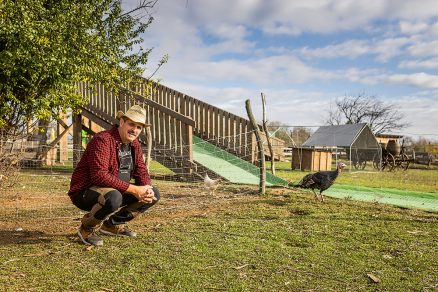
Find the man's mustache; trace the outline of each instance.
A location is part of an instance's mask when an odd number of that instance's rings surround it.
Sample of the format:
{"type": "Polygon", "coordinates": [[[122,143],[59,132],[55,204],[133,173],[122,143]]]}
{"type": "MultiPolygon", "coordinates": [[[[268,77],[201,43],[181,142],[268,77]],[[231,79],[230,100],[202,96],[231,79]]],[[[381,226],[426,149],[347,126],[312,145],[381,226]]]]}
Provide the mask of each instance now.
{"type": "Polygon", "coordinates": [[[133,135],[135,135],[135,132],[133,131],[128,131],[128,134],[133,135]]]}

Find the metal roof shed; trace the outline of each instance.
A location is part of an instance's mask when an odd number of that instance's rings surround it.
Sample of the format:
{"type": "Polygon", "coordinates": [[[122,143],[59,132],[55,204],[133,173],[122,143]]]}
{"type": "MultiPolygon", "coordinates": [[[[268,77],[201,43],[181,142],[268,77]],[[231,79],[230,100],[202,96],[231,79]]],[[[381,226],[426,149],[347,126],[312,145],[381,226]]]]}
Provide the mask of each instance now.
{"type": "Polygon", "coordinates": [[[322,126],[302,144],[303,147],[333,147],[345,149],[347,158],[350,162],[350,170],[352,165],[357,169],[364,169],[368,162],[371,162],[375,165],[381,163],[381,148],[376,138],[369,127],[366,123],[360,123],[356,124],[352,124],[328,126],[322,126]]]}

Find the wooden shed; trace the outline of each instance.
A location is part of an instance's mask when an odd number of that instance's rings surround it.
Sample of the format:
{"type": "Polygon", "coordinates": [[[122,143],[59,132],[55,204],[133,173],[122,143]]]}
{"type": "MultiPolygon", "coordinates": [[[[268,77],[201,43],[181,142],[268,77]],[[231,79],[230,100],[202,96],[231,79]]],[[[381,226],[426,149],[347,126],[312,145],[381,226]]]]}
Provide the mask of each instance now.
{"type": "Polygon", "coordinates": [[[320,171],[331,170],[332,156],[331,149],[324,148],[302,147],[295,147],[292,151],[292,169],[296,169],[314,171],[320,171]]]}
{"type": "MultiPolygon", "coordinates": [[[[350,165],[349,169],[351,170],[353,166],[357,169],[364,169],[367,161],[373,162],[375,157],[381,158],[381,147],[369,126],[365,123],[360,123],[356,124],[337,125],[327,126],[322,126],[305,141],[301,147],[311,147],[318,148],[337,149],[336,154],[345,153],[350,165]]],[[[338,159],[337,154],[335,159],[338,159]]]]}

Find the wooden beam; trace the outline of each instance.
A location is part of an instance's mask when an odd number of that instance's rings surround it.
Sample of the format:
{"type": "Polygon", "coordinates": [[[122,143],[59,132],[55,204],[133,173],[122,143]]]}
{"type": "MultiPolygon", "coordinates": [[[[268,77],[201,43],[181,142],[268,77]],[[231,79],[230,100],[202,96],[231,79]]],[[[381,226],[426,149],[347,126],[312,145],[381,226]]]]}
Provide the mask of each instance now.
{"type": "Polygon", "coordinates": [[[73,124],[70,124],[72,125],[66,127],[51,143],[44,147],[44,149],[37,155],[37,159],[41,159],[45,156],[46,156],[49,151],[52,150],[52,149],[69,131],[73,124]]]}
{"type": "Polygon", "coordinates": [[[71,126],[72,125],[68,126],[67,125],[62,119],[58,118],[57,120],[58,124],[59,124],[65,129],[71,126]]]}
{"type": "Polygon", "coordinates": [[[93,106],[85,106],[82,108],[86,110],[82,112],[84,116],[93,122],[106,129],[111,129],[112,125],[117,123],[118,121],[116,118],[98,109],[93,106]]]}
{"type": "Polygon", "coordinates": [[[150,99],[148,99],[140,95],[125,89],[120,90],[124,92],[129,95],[133,96],[136,100],[140,102],[144,102],[150,106],[154,107],[160,111],[165,113],[170,116],[175,118],[190,126],[195,127],[196,124],[194,120],[169,108],[158,103],[150,99]]]}

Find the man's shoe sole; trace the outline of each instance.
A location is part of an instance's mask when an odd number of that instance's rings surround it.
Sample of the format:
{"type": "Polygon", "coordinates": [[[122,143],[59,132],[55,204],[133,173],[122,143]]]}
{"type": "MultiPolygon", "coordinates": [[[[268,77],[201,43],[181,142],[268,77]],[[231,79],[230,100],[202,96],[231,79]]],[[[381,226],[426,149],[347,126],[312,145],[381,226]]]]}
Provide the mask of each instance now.
{"type": "Polygon", "coordinates": [[[84,239],[80,232],[80,230],[78,230],[77,233],[82,242],[86,245],[101,246],[103,245],[103,241],[97,244],[93,244],[89,242],[84,239]]]}
{"type": "Polygon", "coordinates": [[[138,235],[135,233],[134,232],[132,236],[131,234],[131,236],[120,233],[113,233],[109,231],[107,231],[101,228],[100,231],[102,233],[106,235],[115,236],[133,237],[135,237],[138,235]]]}

